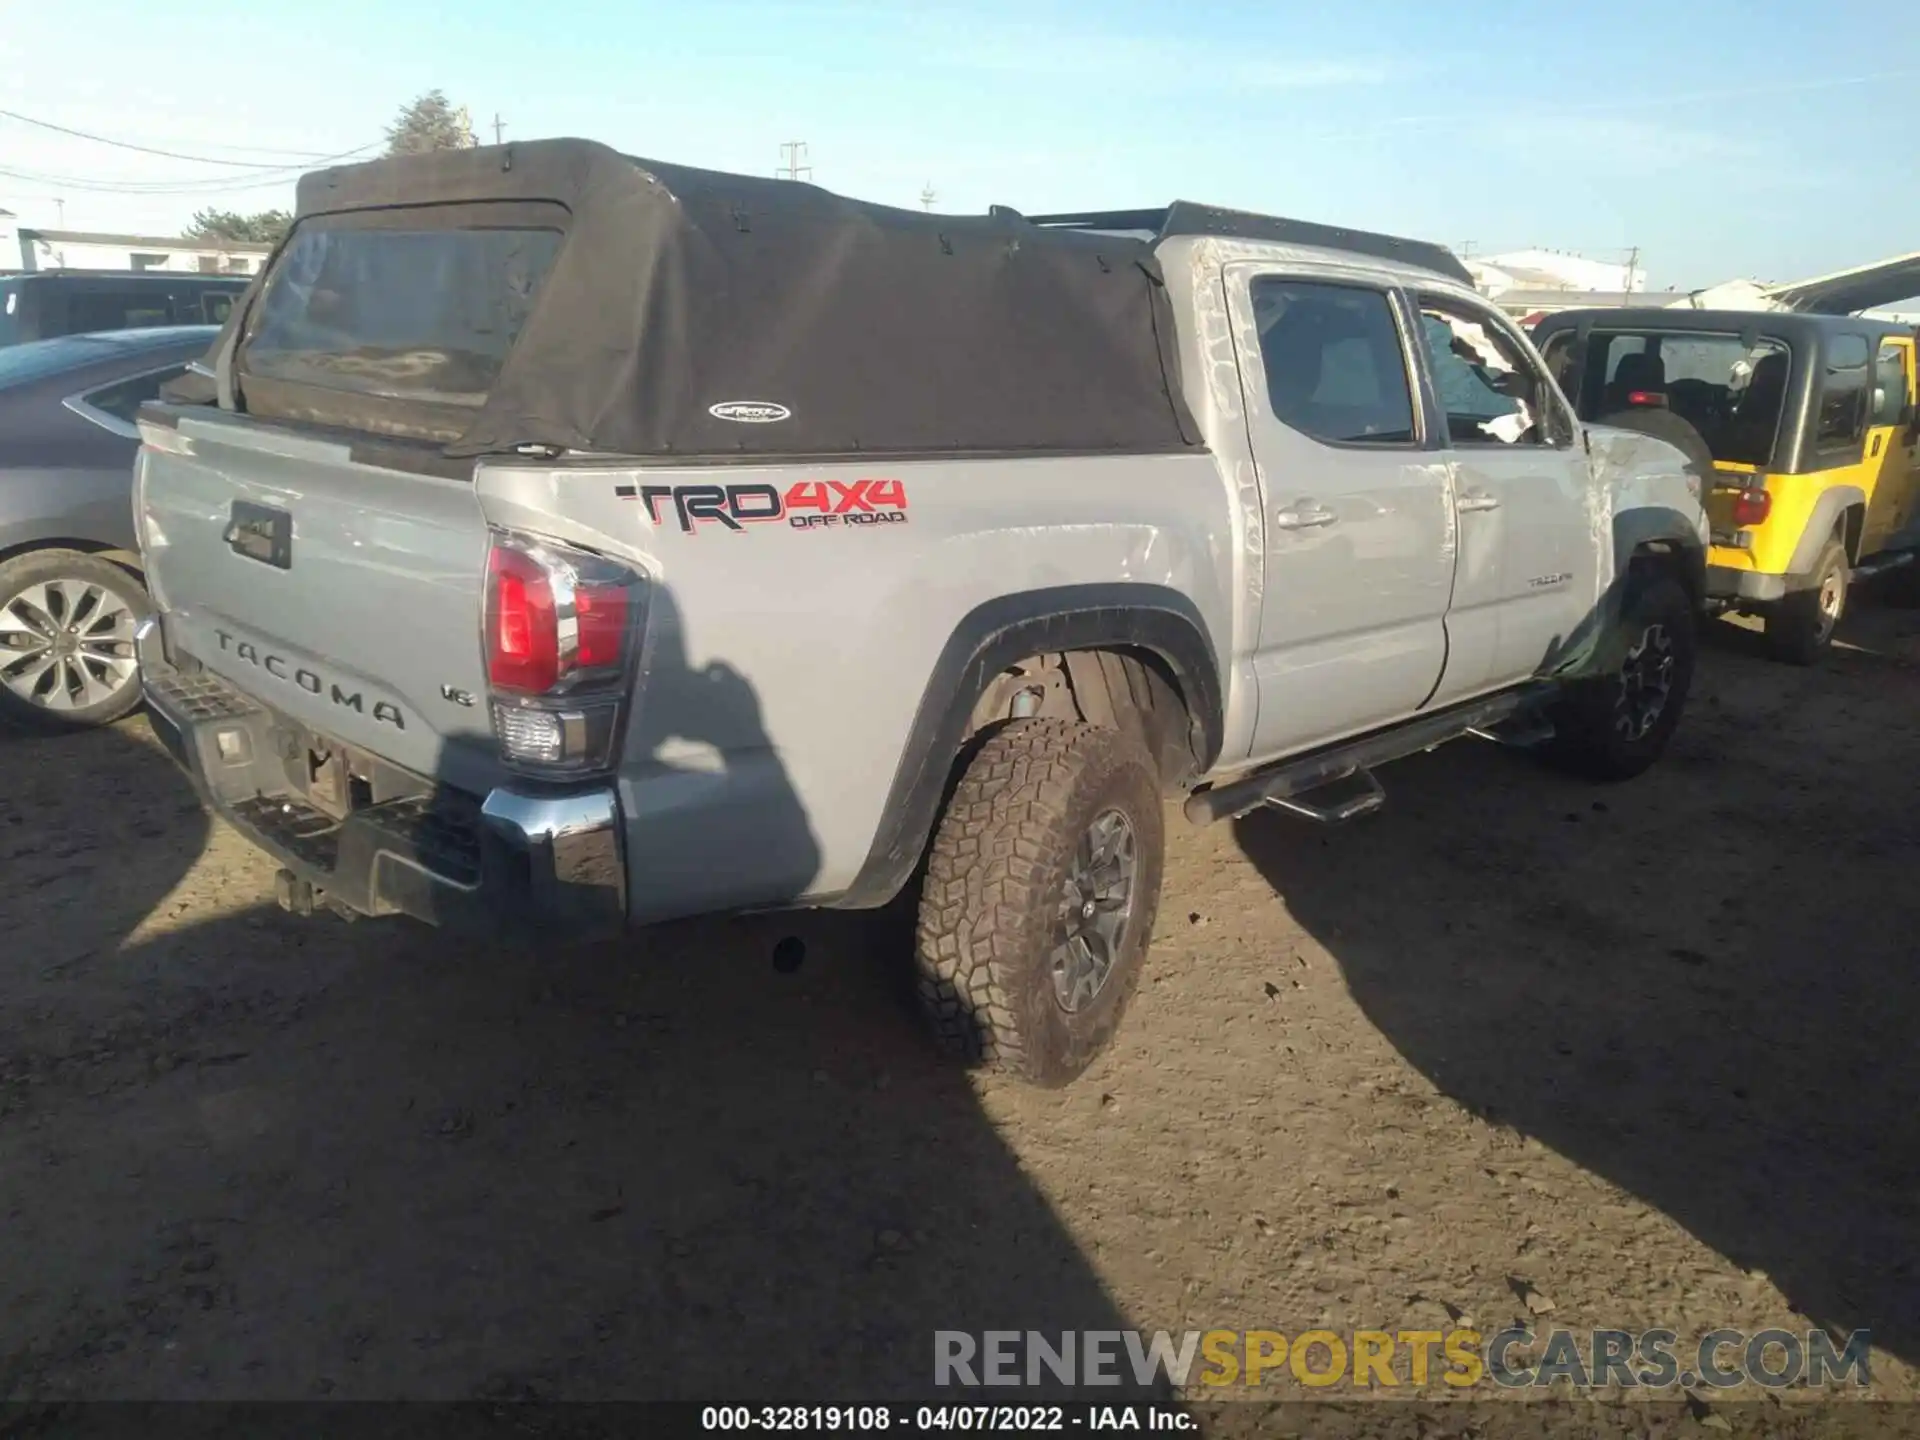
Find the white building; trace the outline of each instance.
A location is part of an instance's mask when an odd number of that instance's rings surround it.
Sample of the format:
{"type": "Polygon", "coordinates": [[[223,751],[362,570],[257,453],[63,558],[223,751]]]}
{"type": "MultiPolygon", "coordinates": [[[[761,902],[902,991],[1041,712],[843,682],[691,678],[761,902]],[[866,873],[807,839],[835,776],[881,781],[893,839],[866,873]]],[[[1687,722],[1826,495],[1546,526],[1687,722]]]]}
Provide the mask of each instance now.
{"type": "Polygon", "coordinates": [[[31,272],[63,269],[130,271],[160,271],[251,275],[263,265],[272,248],[264,243],[234,241],[201,241],[20,227],[12,213],[0,209],[0,272],[17,270],[31,272]]]}
{"type": "Polygon", "coordinates": [[[1576,254],[1542,249],[1529,249],[1471,258],[1469,267],[1476,264],[1509,280],[1515,289],[1637,293],[1646,290],[1645,270],[1637,265],[1596,261],[1576,254]]]}

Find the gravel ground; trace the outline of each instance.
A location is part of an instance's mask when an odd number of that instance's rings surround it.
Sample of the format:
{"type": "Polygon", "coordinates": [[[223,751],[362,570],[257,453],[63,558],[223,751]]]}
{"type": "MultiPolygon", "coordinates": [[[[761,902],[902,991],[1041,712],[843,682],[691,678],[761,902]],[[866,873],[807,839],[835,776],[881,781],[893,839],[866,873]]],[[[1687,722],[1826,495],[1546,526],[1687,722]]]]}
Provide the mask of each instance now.
{"type": "Polygon", "coordinates": [[[105,733],[48,740],[0,736],[0,1398],[848,1398],[925,1392],[935,1328],[1447,1328],[1453,1316],[1496,1330],[1543,1297],[1564,1326],[1873,1330],[1875,1395],[1920,1394],[1920,1145],[1914,869],[1920,798],[1920,612],[1860,608],[1839,651],[1812,672],[1767,663],[1734,626],[1716,625],[1692,710],[1664,764],[1636,784],[1595,790],[1471,741],[1392,767],[1382,816],[1330,832],[1273,814],[1197,832],[1169,812],[1173,847],[1150,972],[1113,1052],[1071,1090],[1045,1094],[943,1068],[923,1045],[899,983],[900,932],[881,917],[826,914],[680,924],[614,947],[544,955],[457,945],[421,927],[286,917],[271,906],[272,865],[203,815],[137,718],[105,733]],[[796,932],[809,943],[798,971],[771,964],[773,941],[796,932]]]}

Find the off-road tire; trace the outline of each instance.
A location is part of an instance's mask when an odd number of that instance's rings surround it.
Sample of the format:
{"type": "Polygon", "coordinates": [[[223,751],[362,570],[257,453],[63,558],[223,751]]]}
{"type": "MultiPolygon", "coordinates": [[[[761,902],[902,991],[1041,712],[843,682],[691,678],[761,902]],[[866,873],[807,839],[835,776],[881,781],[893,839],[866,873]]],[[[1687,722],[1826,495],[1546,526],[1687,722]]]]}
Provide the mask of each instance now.
{"type": "Polygon", "coordinates": [[[1164,816],[1159,776],[1137,735],[1055,718],[1008,722],[985,742],[969,762],[936,829],[920,899],[916,940],[917,994],[940,1046],[958,1060],[995,1067],[1041,1087],[1061,1087],[1080,1075],[1111,1039],[1139,979],[1156,912],[1163,870],[1164,816]],[[1056,993],[1051,961],[1060,933],[1062,901],[1081,838],[1109,811],[1119,811],[1131,828],[1135,846],[1133,903],[1104,983],[1079,1010],[1069,1011],[1056,993]]]}
{"type": "Polygon", "coordinates": [[[1621,781],[1640,775],[1660,757],[1681,719],[1694,673],[1698,642],[1696,610],[1684,587],[1669,575],[1659,574],[1633,579],[1619,618],[1623,656],[1660,626],[1673,661],[1665,701],[1650,729],[1633,737],[1621,730],[1623,687],[1620,671],[1573,682],[1551,711],[1555,734],[1544,750],[1547,758],[1561,769],[1598,781],[1621,781]]]}
{"type": "MultiPolygon", "coordinates": [[[[151,614],[151,603],[139,580],[122,567],[98,556],[66,548],[31,551],[0,564],[0,612],[31,587],[52,583],[75,587],[96,587],[112,596],[126,611],[134,626],[151,614]]],[[[28,700],[0,680],[0,723],[28,730],[54,733],[100,727],[124,717],[141,703],[141,691],[136,670],[131,683],[97,703],[59,710],[28,700]]],[[[0,666],[8,665],[12,652],[0,643],[0,666]]]]}
{"type": "Polygon", "coordinates": [[[1773,603],[1765,612],[1764,627],[1767,648],[1776,659],[1805,667],[1815,664],[1830,646],[1835,631],[1846,610],[1849,568],[1845,547],[1837,535],[1828,540],[1802,584],[1793,585],[1782,599],[1773,603]],[[1831,581],[1839,586],[1836,610],[1829,616],[1822,606],[1822,591],[1831,581]]]}

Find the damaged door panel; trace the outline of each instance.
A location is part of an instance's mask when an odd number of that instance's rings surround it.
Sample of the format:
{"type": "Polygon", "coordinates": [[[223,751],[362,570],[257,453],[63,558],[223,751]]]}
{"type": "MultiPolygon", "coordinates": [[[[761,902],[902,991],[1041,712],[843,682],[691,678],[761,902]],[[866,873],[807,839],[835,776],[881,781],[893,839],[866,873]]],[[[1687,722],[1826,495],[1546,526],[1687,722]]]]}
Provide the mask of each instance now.
{"type": "Polygon", "coordinates": [[[1425,364],[1437,414],[1445,419],[1461,556],[1447,625],[1453,652],[1435,703],[1443,703],[1524,679],[1547,668],[1572,638],[1596,596],[1597,563],[1589,514],[1591,486],[1571,421],[1552,383],[1528,350],[1493,311],[1455,296],[1418,297],[1425,364]]]}

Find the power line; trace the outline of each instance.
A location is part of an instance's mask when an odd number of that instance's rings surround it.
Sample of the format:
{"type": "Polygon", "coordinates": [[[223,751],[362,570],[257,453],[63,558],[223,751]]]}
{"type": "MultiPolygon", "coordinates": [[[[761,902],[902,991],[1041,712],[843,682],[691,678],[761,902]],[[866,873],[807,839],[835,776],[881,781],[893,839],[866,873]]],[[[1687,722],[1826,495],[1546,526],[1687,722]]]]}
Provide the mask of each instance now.
{"type": "MultiPolygon", "coordinates": [[[[0,117],[107,146],[161,157],[256,171],[313,168],[313,165],[271,165],[194,155],[117,140],[49,122],[6,110],[0,110],[0,117]]],[[[363,153],[381,142],[375,141],[336,155],[310,157],[315,164],[347,158],[363,153]]]]}
{"type": "Polygon", "coordinates": [[[37,185],[104,194],[159,197],[230,193],[287,186],[302,172],[296,171],[263,178],[198,181],[140,182],[106,182],[80,177],[64,176],[0,168],[0,177],[37,185]]]}

